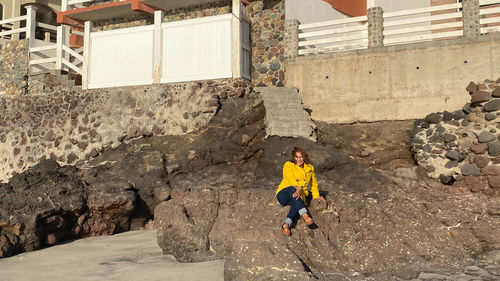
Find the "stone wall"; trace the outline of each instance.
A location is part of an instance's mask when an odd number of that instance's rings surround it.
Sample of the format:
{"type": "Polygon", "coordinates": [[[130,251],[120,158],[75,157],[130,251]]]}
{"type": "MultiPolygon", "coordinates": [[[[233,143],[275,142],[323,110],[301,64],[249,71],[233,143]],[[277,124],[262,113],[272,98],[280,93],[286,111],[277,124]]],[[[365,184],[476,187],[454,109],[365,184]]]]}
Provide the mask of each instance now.
{"type": "Polygon", "coordinates": [[[470,94],[471,102],[466,104],[463,108],[453,112],[447,112],[431,113],[423,119],[415,122],[410,144],[415,160],[428,171],[429,176],[440,179],[444,184],[449,184],[455,187],[476,192],[483,192],[489,195],[500,194],[500,126],[498,119],[500,112],[500,78],[496,81],[487,80],[480,84],[470,83],[466,89],[470,94]]]}
{"type": "Polygon", "coordinates": [[[9,43],[0,44],[0,96],[5,95],[18,95],[25,92],[27,85],[28,61],[28,57],[27,40],[22,40],[18,41],[13,41],[9,43]]]}
{"type": "Polygon", "coordinates": [[[138,137],[158,135],[180,135],[195,131],[207,124],[218,108],[218,100],[243,95],[251,90],[251,86],[244,80],[226,79],[222,80],[134,87],[114,88],[84,91],[65,87],[45,87],[41,93],[9,96],[0,96],[0,181],[6,181],[13,175],[25,170],[42,159],[52,158],[62,164],[70,164],[81,165],[91,158],[96,156],[104,149],[117,146],[122,142],[138,137]]]}
{"type": "Polygon", "coordinates": [[[271,86],[276,86],[280,87],[284,86],[285,80],[284,66],[285,56],[284,42],[285,34],[285,0],[266,0],[264,1],[254,1],[246,7],[250,16],[251,26],[252,70],[251,68],[252,83],[260,87],[271,86]]]}

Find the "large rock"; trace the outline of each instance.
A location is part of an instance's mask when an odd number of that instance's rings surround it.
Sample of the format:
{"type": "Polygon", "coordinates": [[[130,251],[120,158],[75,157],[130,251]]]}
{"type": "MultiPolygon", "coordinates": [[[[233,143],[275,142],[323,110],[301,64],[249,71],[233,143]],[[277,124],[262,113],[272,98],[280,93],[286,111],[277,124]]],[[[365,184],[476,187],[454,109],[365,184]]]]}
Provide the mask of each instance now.
{"type": "Polygon", "coordinates": [[[177,175],[172,182],[172,199],[158,205],[155,211],[155,222],[158,227],[158,242],[165,254],[173,254],[180,261],[198,261],[225,258],[225,280],[343,280],[346,271],[364,272],[375,280],[389,280],[393,278],[415,278],[422,269],[422,262],[429,263],[439,262],[442,266],[450,266],[465,257],[481,251],[481,239],[485,238],[492,243],[497,243],[493,231],[483,237],[474,230],[478,228],[500,227],[496,221],[477,205],[480,201],[457,200],[434,182],[421,185],[407,178],[394,178],[374,172],[356,164],[353,160],[325,144],[316,144],[306,140],[272,137],[263,142],[263,150],[258,162],[251,159],[232,165],[230,170],[223,162],[215,167],[208,166],[199,171],[177,175]],[[322,192],[327,194],[328,206],[313,200],[309,209],[317,224],[318,229],[310,229],[299,219],[293,228],[291,237],[284,237],[279,227],[288,210],[279,205],[275,198],[275,188],[280,183],[283,163],[290,158],[289,152],[295,145],[307,148],[314,165],[322,192]],[[456,221],[477,221],[477,226],[457,229],[450,227],[451,235],[442,232],[444,214],[448,226],[456,225],[456,221]],[[479,222],[466,208],[481,210],[481,215],[488,223],[479,222]],[[404,238],[399,234],[412,232],[412,238],[404,238]],[[257,174],[255,178],[244,176],[247,172],[257,174]],[[240,184],[235,184],[234,178],[240,179],[240,184]],[[451,237],[465,237],[458,241],[451,237]],[[420,202],[406,204],[402,202],[420,202]]]}
{"type": "Polygon", "coordinates": [[[25,172],[13,177],[9,183],[0,185],[0,256],[4,257],[24,251],[31,251],[46,245],[50,245],[73,237],[71,230],[77,223],[77,218],[85,212],[85,197],[84,184],[78,176],[76,168],[66,167],[59,167],[57,163],[51,160],[45,160],[25,172]]]}
{"type": "Polygon", "coordinates": [[[481,172],[475,164],[465,164],[461,169],[461,171],[462,175],[467,176],[471,175],[476,176],[480,175],[481,172]]]}
{"type": "Polygon", "coordinates": [[[489,92],[483,91],[476,91],[471,94],[471,103],[479,103],[488,101],[491,99],[491,95],[489,92]]]}
{"type": "Polygon", "coordinates": [[[500,99],[496,99],[489,102],[484,105],[483,109],[485,112],[489,112],[496,111],[500,109],[500,99]]]}
{"type": "Polygon", "coordinates": [[[492,156],[495,156],[500,155],[500,141],[496,141],[488,143],[488,154],[492,156]]]}
{"type": "Polygon", "coordinates": [[[496,140],[497,137],[493,134],[492,133],[487,131],[484,131],[480,133],[478,137],[478,141],[481,143],[485,143],[490,142],[496,140]]]}

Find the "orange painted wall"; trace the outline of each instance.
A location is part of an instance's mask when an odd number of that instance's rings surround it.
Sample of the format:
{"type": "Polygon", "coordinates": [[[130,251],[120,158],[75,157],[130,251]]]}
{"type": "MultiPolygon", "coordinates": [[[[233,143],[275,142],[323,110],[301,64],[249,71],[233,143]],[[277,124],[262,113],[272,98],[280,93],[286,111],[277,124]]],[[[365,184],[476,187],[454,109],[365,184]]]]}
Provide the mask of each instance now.
{"type": "Polygon", "coordinates": [[[333,8],[342,13],[351,17],[362,16],[366,15],[367,11],[367,1],[365,0],[322,0],[330,4],[333,8]]]}

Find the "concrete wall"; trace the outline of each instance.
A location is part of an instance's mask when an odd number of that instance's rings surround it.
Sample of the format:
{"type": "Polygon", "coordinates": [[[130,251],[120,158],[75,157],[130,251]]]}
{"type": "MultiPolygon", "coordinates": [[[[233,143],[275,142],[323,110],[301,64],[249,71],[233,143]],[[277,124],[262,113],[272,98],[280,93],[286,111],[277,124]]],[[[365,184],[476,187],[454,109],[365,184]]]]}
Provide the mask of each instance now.
{"type": "Polygon", "coordinates": [[[312,109],[312,116],[314,120],[336,123],[345,123],[362,121],[401,120],[425,117],[429,113],[446,110],[450,111],[459,109],[470,99],[465,89],[469,81],[481,81],[488,77],[493,80],[500,78],[500,55],[497,51],[500,47],[500,37],[489,35],[471,42],[463,39],[440,41],[331,54],[301,57],[288,61],[286,67],[287,87],[297,87],[305,105],[312,109]]]}
{"type": "Polygon", "coordinates": [[[413,0],[409,1],[393,0],[375,0],[375,4],[376,8],[377,6],[382,8],[384,12],[392,12],[413,9],[430,7],[431,5],[430,0],[413,0]]]}
{"type": "Polygon", "coordinates": [[[297,19],[302,24],[341,19],[345,18],[346,16],[332,8],[332,6],[322,0],[286,0],[285,5],[286,9],[285,10],[286,19],[297,19]]]}

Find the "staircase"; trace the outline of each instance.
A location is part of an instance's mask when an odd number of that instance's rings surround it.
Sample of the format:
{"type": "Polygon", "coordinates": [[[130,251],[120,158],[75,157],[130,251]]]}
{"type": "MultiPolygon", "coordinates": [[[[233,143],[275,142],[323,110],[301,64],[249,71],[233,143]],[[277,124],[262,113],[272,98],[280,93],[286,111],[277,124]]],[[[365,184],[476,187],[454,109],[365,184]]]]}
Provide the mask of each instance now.
{"type": "Polygon", "coordinates": [[[46,88],[56,87],[75,88],[81,88],[82,82],[81,76],[72,72],[63,71],[57,70],[49,70],[51,71],[41,73],[33,74],[29,75],[28,84],[31,92],[38,92],[46,88]]]}
{"type": "Polygon", "coordinates": [[[296,137],[301,137],[314,141],[318,140],[315,133],[315,126],[311,120],[310,116],[303,104],[296,88],[270,87],[258,87],[256,89],[262,96],[266,110],[266,117],[265,121],[266,125],[266,132],[267,136],[296,137]]]}

